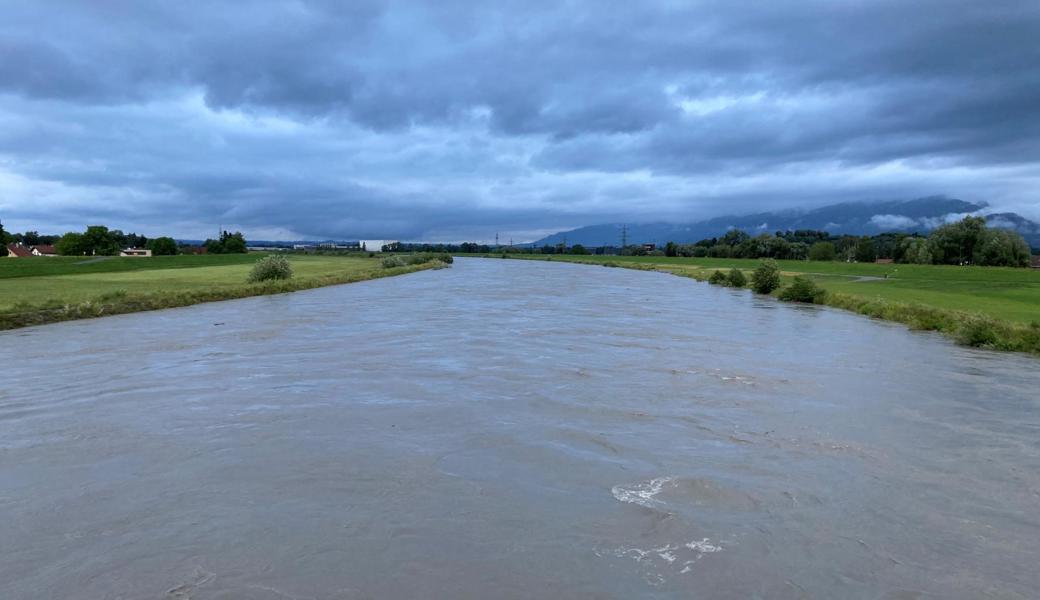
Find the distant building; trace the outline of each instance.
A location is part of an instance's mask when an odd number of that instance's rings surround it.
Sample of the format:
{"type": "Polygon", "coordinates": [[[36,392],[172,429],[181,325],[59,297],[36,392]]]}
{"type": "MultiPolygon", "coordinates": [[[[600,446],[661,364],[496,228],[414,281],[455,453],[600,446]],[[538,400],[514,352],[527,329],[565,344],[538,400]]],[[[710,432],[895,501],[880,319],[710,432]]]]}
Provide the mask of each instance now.
{"type": "Polygon", "coordinates": [[[894,260],[890,258],[877,258],[875,262],[877,264],[893,264],[894,260]]]}
{"type": "Polygon", "coordinates": [[[32,251],[27,247],[20,243],[11,243],[6,246],[6,256],[10,258],[20,258],[33,256],[32,251]]]}
{"type": "Polygon", "coordinates": [[[382,252],[384,247],[391,251],[396,250],[400,242],[397,240],[360,240],[359,245],[362,250],[373,252],[382,252]]]}
{"type": "Polygon", "coordinates": [[[120,256],[129,257],[152,257],[152,252],[150,249],[138,248],[128,248],[120,251],[120,256]]]}
{"type": "Polygon", "coordinates": [[[1031,258],[1030,267],[1040,269],[1040,255],[1036,255],[1038,256],[1032,256],[1031,258]]]}
{"type": "Polygon", "coordinates": [[[656,244],[652,243],[645,243],[641,245],[643,250],[648,252],[652,252],[656,250],[656,244]]]}
{"type": "Polygon", "coordinates": [[[52,245],[35,245],[37,246],[32,246],[31,251],[34,256],[57,256],[56,248],[52,245]]]}

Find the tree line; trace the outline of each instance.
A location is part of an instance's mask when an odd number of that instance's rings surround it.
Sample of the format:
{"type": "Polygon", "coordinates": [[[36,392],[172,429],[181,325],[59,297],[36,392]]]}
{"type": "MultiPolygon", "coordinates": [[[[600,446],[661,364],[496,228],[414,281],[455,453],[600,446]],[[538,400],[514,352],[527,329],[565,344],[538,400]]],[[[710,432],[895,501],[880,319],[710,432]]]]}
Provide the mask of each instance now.
{"type": "Polygon", "coordinates": [[[1026,267],[1030,264],[1031,249],[1022,236],[1013,231],[988,227],[983,217],[967,217],[960,221],[940,226],[927,235],[899,233],[885,233],[873,236],[833,235],[827,232],[808,230],[778,232],[753,237],[740,230],[731,230],[721,237],[702,240],[694,244],[681,245],[668,242],[662,253],[669,256],[715,257],[722,258],[771,258],[778,259],[857,262],[874,262],[878,259],[887,259],[900,263],[1026,267]]]}
{"type": "MultiPolygon", "coordinates": [[[[99,256],[117,256],[123,249],[136,248],[147,248],[155,255],[174,255],[184,252],[189,253],[194,249],[180,244],[170,236],[163,236],[151,239],[143,235],[129,233],[99,225],[88,226],[84,232],[69,232],[62,235],[42,235],[35,231],[28,231],[21,233],[7,233],[0,222],[0,244],[19,243],[28,246],[53,245],[57,254],[72,256],[94,255],[99,256]]],[[[239,232],[222,231],[219,239],[207,239],[203,246],[206,252],[212,254],[247,253],[247,243],[243,235],[239,232]]]]}
{"type": "Polygon", "coordinates": [[[888,259],[899,263],[1001,266],[1026,267],[1030,262],[1031,248],[1019,234],[1008,230],[988,227],[983,217],[968,217],[963,220],[938,227],[929,234],[885,233],[872,236],[837,235],[825,231],[811,230],[780,231],[753,236],[739,229],[728,230],[723,236],[704,239],[692,244],[679,244],[670,241],[662,248],[651,248],[647,245],[587,248],[579,244],[569,246],[564,243],[540,246],[494,246],[469,242],[458,244],[402,244],[402,250],[430,252],[476,253],[656,255],[661,256],[802,260],[860,262],[874,262],[878,259],[888,259]]]}

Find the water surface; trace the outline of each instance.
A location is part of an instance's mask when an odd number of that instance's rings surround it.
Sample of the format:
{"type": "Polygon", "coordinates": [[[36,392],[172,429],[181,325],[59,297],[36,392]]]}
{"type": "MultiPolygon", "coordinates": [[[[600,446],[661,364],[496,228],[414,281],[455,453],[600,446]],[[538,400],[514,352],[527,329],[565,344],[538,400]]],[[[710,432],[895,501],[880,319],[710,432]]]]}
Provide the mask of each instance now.
{"type": "Polygon", "coordinates": [[[530,597],[661,598],[1035,598],[1040,584],[1040,362],[1027,357],[959,348],[933,335],[824,308],[792,305],[657,273],[556,263],[462,259],[452,269],[301,292],[0,333],[0,598],[515,598],[530,597]]]}

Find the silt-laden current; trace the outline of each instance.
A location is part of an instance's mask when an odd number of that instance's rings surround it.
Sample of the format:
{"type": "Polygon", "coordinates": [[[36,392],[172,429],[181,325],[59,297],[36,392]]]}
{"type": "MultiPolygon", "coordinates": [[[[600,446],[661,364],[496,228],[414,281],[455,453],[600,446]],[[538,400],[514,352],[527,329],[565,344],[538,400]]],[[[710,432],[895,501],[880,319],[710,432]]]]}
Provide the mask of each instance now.
{"type": "Polygon", "coordinates": [[[1029,357],[960,348],[939,337],[825,308],[793,305],[662,274],[557,263],[463,259],[449,269],[291,294],[40,327],[0,334],[0,598],[620,598],[1037,598],[1040,585],[1040,362],[1029,357]]]}

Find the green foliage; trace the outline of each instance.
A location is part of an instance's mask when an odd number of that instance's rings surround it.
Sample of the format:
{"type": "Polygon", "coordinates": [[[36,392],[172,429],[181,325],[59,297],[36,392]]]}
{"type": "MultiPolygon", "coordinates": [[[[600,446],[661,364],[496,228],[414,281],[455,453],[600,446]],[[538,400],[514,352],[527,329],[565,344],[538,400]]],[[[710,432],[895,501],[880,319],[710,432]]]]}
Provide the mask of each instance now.
{"type": "Polygon", "coordinates": [[[899,251],[902,258],[901,262],[915,264],[933,264],[932,247],[926,238],[914,237],[909,237],[903,239],[900,243],[899,251]]]}
{"type": "Polygon", "coordinates": [[[78,256],[86,254],[82,233],[70,232],[63,235],[56,244],[55,249],[58,254],[68,256],[78,256]]]}
{"type": "Polygon", "coordinates": [[[836,250],[833,243],[824,241],[814,243],[809,249],[808,254],[809,260],[818,261],[833,261],[836,257],[836,250]]]}
{"type": "Polygon", "coordinates": [[[254,283],[265,281],[290,279],[292,276],[292,268],[287,258],[280,255],[271,255],[262,258],[255,263],[248,276],[247,282],[254,283]]]}
{"type": "Polygon", "coordinates": [[[747,279],[742,270],[734,268],[730,270],[726,276],[726,284],[732,287],[742,288],[747,285],[747,279]]]}
{"type": "Polygon", "coordinates": [[[167,237],[159,237],[148,242],[147,246],[152,252],[153,256],[174,255],[178,254],[178,247],[176,242],[173,238],[167,237]]]}
{"type": "Polygon", "coordinates": [[[779,296],[780,300],[798,302],[822,304],[826,298],[826,291],[817,285],[810,277],[803,275],[795,276],[791,284],[780,291],[779,296]]]}
{"type": "Polygon", "coordinates": [[[874,262],[877,258],[877,246],[873,239],[869,237],[862,237],[857,243],[855,247],[855,261],[863,263],[869,263],[874,262]]]}
{"type": "Polygon", "coordinates": [[[979,241],[975,248],[974,259],[975,264],[985,266],[1029,267],[1031,252],[1029,246],[1021,236],[1014,232],[1002,229],[988,229],[983,231],[979,241]]]}
{"type": "Polygon", "coordinates": [[[382,260],[382,266],[385,268],[391,268],[423,264],[436,261],[446,264],[453,264],[453,258],[450,254],[444,253],[422,252],[423,253],[403,254],[387,257],[382,260]]]}
{"type": "Polygon", "coordinates": [[[576,244],[570,248],[570,253],[576,255],[588,255],[589,253],[587,249],[583,245],[579,244],[576,244]]]}
{"type": "MultiPolygon", "coordinates": [[[[2,222],[0,222],[0,245],[5,246],[12,241],[13,238],[5,231],[3,227],[2,222]]],[[[3,254],[6,255],[6,252],[3,254]]]]}
{"type": "Polygon", "coordinates": [[[106,226],[95,225],[93,226],[88,226],[81,239],[82,247],[85,254],[103,256],[108,256],[117,255],[120,249],[117,241],[106,226]]]}
{"type": "Polygon", "coordinates": [[[780,268],[776,261],[772,259],[767,259],[760,264],[754,271],[751,277],[751,287],[755,292],[763,294],[769,294],[780,286],[780,268]]]}
{"type": "Polygon", "coordinates": [[[219,240],[207,239],[204,243],[208,254],[223,254],[248,253],[247,243],[243,235],[239,232],[231,233],[227,231],[223,231],[219,240]]]}
{"type": "Polygon", "coordinates": [[[715,285],[722,285],[726,284],[727,279],[726,274],[719,270],[715,270],[708,279],[708,282],[715,285]]]}

